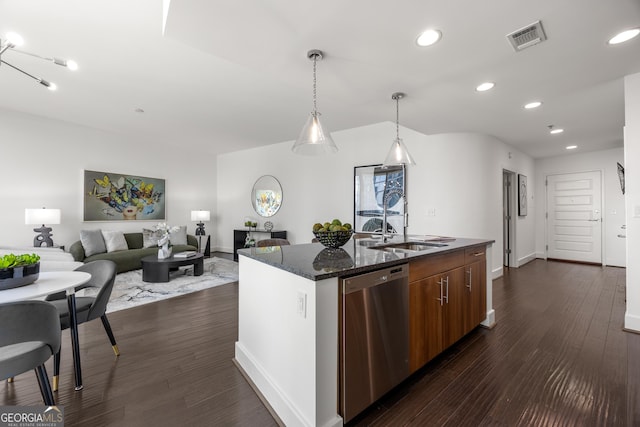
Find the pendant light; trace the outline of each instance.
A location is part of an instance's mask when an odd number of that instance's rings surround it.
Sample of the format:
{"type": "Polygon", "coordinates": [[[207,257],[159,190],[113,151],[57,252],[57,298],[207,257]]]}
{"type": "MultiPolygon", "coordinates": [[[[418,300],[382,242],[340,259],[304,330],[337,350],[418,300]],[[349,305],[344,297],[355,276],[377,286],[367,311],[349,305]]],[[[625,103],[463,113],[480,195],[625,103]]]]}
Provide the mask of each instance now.
{"type": "Polygon", "coordinates": [[[323,52],[315,49],[308,51],[307,56],[313,63],[313,110],[293,146],[292,151],[297,154],[308,155],[318,155],[336,153],[338,149],[333,140],[329,132],[324,129],[320,120],[320,114],[317,110],[316,101],[316,69],[317,61],[322,60],[323,56],[323,52]]]}
{"type": "Polygon", "coordinates": [[[404,93],[398,92],[392,94],[392,99],[396,101],[396,138],[393,142],[391,147],[383,164],[383,167],[402,164],[411,165],[415,165],[415,162],[409,153],[403,141],[399,137],[399,100],[406,96],[404,93]]]}

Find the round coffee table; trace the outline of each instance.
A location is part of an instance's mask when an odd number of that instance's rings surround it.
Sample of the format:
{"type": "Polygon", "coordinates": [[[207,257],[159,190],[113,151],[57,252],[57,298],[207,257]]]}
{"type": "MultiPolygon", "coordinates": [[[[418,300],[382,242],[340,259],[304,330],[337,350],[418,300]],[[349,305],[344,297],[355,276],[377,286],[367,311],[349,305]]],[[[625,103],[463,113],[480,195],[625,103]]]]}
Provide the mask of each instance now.
{"type": "Polygon", "coordinates": [[[179,257],[175,257],[175,254],[169,258],[162,259],[158,259],[156,255],[150,255],[142,258],[141,260],[143,273],[142,280],[146,282],[151,282],[155,283],[162,282],[170,282],[170,269],[176,269],[181,266],[192,265],[194,266],[194,276],[199,276],[203,274],[203,261],[204,257],[202,253],[197,253],[195,255],[183,258],[179,257]]]}

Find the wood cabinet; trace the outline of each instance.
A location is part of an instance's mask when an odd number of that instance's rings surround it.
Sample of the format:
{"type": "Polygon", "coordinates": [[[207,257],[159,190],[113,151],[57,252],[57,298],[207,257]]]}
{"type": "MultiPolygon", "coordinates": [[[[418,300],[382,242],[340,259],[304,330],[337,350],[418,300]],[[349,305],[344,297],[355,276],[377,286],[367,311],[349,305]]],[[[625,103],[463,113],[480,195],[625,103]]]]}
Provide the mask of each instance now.
{"type": "Polygon", "coordinates": [[[485,320],[486,314],[486,247],[474,248],[470,248],[465,251],[465,258],[464,275],[465,287],[462,300],[463,304],[463,308],[462,312],[464,320],[464,334],[468,333],[480,323],[485,320]]]}
{"type": "Polygon", "coordinates": [[[410,371],[415,371],[453,344],[483,321],[486,315],[486,259],[484,255],[485,246],[482,246],[419,259],[410,263],[410,371]]]}

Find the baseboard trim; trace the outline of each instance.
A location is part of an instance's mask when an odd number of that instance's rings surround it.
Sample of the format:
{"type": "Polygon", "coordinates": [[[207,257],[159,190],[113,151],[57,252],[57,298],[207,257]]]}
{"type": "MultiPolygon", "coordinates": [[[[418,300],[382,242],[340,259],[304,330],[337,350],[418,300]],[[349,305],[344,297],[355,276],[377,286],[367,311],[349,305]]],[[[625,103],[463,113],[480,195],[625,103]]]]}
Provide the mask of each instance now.
{"type": "Polygon", "coordinates": [[[480,325],[485,328],[489,329],[493,329],[496,325],[495,316],[495,311],[496,310],[492,309],[486,313],[488,314],[487,315],[485,319],[480,325]]]}
{"type": "Polygon", "coordinates": [[[625,315],[625,320],[623,330],[628,331],[626,332],[640,333],[640,317],[639,315],[631,314],[627,312],[625,315]]]}
{"type": "Polygon", "coordinates": [[[236,363],[242,367],[246,376],[251,380],[252,387],[260,391],[261,398],[269,403],[271,410],[278,414],[279,419],[286,425],[290,425],[311,426],[312,425],[299,414],[279,388],[240,342],[235,342],[235,357],[236,363]]]}
{"type": "Polygon", "coordinates": [[[605,265],[601,262],[599,263],[593,262],[580,261],[561,259],[551,258],[547,258],[547,261],[561,262],[577,264],[588,265],[599,266],[603,267],[605,265]]]}
{"type": "MultiPolygon", "coordinates": [[[[303,416],[294,406],[269,375],[252,356],[240,342],[235,342],[235,363],[241,367],[243,371],[252,387],[258,390],[258,394],[262,400],[269,402],[268,406],[269,410],[277,414],[278,419],[285,425],[291,425],[312,427],[318,424],[305,419],[303,416]]],[[[339,427],[343,425],[343,418],[337,415],[324,423],[319,427],[339,427]]]]}
{"type": "Polygon", "coordinates": [[[518,260],[518,267],[520,267],[536,259],[536,254],[534,253],[532,253],[528,255],[519,259],[518,260]]]}
{"type": "Polygon", "coordinates": [[[262,403],[263,403],[270,414],[274,419],[279,426],[284,427],[286,426],[283,422],[261,392],[243,368],[238,362],[235,356],[232,360],[232,362],[236,367],[256,394],[262,403]]]}

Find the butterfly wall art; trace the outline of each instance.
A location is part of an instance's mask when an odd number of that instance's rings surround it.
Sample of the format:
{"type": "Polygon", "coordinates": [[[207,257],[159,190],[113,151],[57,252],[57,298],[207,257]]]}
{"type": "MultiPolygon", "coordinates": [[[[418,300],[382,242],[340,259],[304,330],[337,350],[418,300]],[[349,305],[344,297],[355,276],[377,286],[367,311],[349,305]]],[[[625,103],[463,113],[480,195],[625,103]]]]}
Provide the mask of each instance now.
{"type": "Polygon", "coordinates": [[[84,170],[84,221],[110,221],[133,220],[165,220],[165,179],[144,177],[107,172],[84,170]]]}

